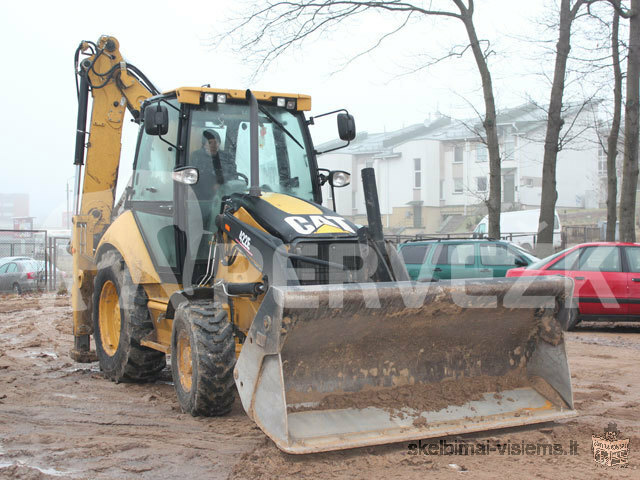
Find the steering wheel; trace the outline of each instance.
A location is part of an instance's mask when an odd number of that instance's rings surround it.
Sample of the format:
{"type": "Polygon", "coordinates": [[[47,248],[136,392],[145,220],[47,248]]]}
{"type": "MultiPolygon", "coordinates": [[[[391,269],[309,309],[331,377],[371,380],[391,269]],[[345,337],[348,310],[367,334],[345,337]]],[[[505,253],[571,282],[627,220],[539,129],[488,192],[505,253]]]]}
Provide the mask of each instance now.
{"type": "Polygon", "coordinates": [[[245,182],[247,185],[248,186],[250,182],[249,181],[248,177],[244,174],[240,172],[235,172],[234,177],[236,178],[240,178],[245,181],[245,182]]]}

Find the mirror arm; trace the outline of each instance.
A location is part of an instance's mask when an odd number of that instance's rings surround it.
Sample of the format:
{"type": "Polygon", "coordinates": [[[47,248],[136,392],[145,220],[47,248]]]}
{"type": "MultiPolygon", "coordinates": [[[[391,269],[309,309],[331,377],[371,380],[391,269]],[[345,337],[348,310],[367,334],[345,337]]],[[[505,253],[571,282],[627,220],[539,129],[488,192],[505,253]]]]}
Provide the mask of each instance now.
{"type": "Polygon", "coordinates": [[[352,141],[347,141],[347,143],[343,145],[339,146],[335,148],[330,149],[320,152],[316,150],[314,150],[315,155],[321,155],[327,153],[344,148],[348,146],[351,142],[352,141]]]}
{"type": "Polygon", "coordinates": [[[160,135],[157,136],[165,143],[169,145],[179,151],[183,151],[183,147],[180,145],[177,146],[165,139],[160,135]]]}
{"type": "Polygon", "coordinates": [[[349,114],[347,110],[343,108],[344,109],[340,109],[329,112],[314,116],[310,116],[306,123],[308,124],[306,125],[313,125],[315,124],[314,120],[315,118],[319,118],[333,114],[340,112],[343,112],[349,114]]]}
{"type": "Polygon", "coordinates": [[[335,192],[335,188],[332,182],[330,183],[331,193],[332,197],[333,211],[337,213],[336,207],[335,192]]]}

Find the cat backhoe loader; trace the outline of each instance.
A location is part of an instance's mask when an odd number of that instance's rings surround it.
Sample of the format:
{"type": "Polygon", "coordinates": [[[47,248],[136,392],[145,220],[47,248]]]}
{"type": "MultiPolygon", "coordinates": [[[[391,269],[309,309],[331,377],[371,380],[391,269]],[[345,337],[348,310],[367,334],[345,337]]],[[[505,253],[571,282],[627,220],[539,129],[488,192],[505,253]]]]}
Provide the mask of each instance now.
{"type": "MultiPolygon", "coordinates": [[[[79,103],[75,160],[76,174],[72,245],[74,277],[72,293],[74,345],[71,355],[77,362],[98,360],[104,376],[116,382],[153,380],[164,367],[169,353],[173,380],[181,409],[194,415],[223,415],[231,409],[237,393],[247,413],[281,450],[297,454],[379,444],[555,420],[574,414],[569,371],[559,316],[573,285],[563,278],[531,278],[428,283],[409,282],[403,264],[383,239],[373,168],[360,172],[367,205],[368,227],[358,226],[322,204],[322,185],[338,188],[350,182],[348,172],[319,170],[309,128],[319,116],[309,118],[310,96],[208,87],[184,87],[160,93],[141,71],[123,59],[116,38],[104,36],[96,42],[82,42],[76,53],[79,103]],[[140,128],[131,179],[118,203],[115,199],[122,127],[127,109],[140,128]],[[90,96],[93,104],[87,129],[90,96]]],[[[339,135],[346,146],[355,136],[354,119],[345,111],[336,111],[339,135]]]]}

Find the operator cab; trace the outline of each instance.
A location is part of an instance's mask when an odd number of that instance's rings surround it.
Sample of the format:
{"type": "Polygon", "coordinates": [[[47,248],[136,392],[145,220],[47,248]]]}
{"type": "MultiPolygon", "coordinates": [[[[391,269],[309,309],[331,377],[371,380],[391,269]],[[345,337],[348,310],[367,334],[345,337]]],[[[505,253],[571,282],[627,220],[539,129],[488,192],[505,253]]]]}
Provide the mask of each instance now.
{"type": "MultiPolygon", "coordinates": [[[[251,168],[250,127],[250,107],[243,91],[217,91],[207,88],[184,88],[147,100],[143,107],[144,123],[140,131],[132,184],[127,196],[128,206],[133,212],[159,274],[166,280],[189,285],[189,278],[196,283],[203,276],[210,250],[210,240],[216,229],[215,218],[221,212],[222,198],[233,194],[249,192],[251,168]]],[[[258,127],[259,183],[261,193],[272,192],[290,195],[321,205],[321,182],[304,112],[310,108],[310,98],[303,95],[281,95],[255,92],[259,102],[258,127]]],[[[346,127],[355,133],[352,117],[348,116],[346,127]]],[[[345,123],[344,114],[339,120],[345,123]]]]}

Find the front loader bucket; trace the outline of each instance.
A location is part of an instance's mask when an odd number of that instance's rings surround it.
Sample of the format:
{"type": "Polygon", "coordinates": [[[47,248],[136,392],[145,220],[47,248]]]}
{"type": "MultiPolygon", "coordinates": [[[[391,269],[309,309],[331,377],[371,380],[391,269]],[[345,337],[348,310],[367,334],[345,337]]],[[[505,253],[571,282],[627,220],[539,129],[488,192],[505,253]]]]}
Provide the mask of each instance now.
{"type": "Polygon", "coordinates": [[[271,287],[249,330],[234,373],[244,410],[281,449],[290,453],[309,453],[412,440],[555,420],[574,414],[569,370],[562,331],[556,317],[560,307],[572,296],[573,282],[563,278],[517,278],[428,283],[409,282],[289,287],[271,287]]]}

